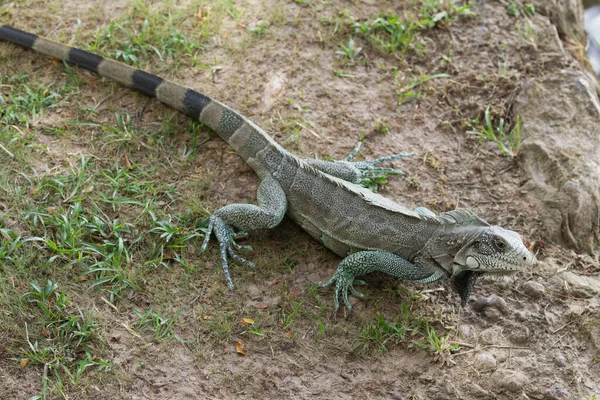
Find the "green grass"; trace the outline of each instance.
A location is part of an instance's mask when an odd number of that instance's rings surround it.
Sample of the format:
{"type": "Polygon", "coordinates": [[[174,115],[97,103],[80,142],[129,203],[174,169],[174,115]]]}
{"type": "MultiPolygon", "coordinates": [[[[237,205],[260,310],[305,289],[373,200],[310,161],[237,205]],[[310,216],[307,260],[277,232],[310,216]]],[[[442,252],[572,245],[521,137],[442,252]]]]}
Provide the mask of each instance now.
{"type": "Polygon", "coordinates": [[[458,5],[454,1],[434,0],[422,0],[420,6],[402,15],[397,15],[392,13],[376,17],[363,22],[355,22],[352,26],[355,32],[362,35],[377,49],[385,53],[391,53],[401,58],[410,53],[418,55],[423,53],[427,47],[427,40],[420,35],[423,31],[434,28],[442,24],[447,25],[459,15],[470,16],[474,15],[471,10],[472,4],[458,5]]]}
{"type": "Polygon", "coordinates": [[[474,135],[493,142],[504,155],[516,158],[522,141],[520,132],[521,126],[520,116],[516,117],[514,126],[509,132],[505,132],[504,120],[503,118],[499,118],[496,128],[494,128],[491,115],[490,114],[490,109],[489,105],[484,112],[484,122],[482,125],[478,119],[467,124],[475,129],[467,131],[468,134],[474,135]]]}
{"type": "Polygon", "coordinates": [[[436,73],[438,74],[425,75],[421,75],[410,79],[409,82],[402,87],[399,92],[399,98],[398,100],[399,104],[404,104],[410,101],[418,99],[421,95],[421,87],[426,83],[432,80],[446,78],[450,78],[450,75],[445,73],[436,73]]]}
{"type": "Polygon", "coordinates": [[[140,332],[148,331],[152,332],[154,341],[158,342],[168,338],[174,338],[183,341],[173,330],[176,323],[183,309],[178,310],[171,318],[162,316],[160,312],[149,309],[143,312],[138,309],[134,308],[133,311],[139,319],[134,326],[140,332]]]}
{"type": "Polygon", "coordinates": [[[399,314],[396,319],[388,322],[381,314],[377,314],[375,322],[367,324],[355,341],[353,348],[355,351],[362,352],[374,351],[387,352],[391,345],[396,346],[400,344],[404,344],[409,348],[418,347],[434,353],[445,355],[457,349],[458,345],[450,343],[451,331],[446,331],[444,335],[440,336],[432,326],[432,322],[425,317],[419,316],[412,309],[412,303],[403,302],[400,309],[399,314]]]}
{"type": "Polygon", "coordinates": [[[45,283],[39,284],[35,280],[29,283],[30,289],[22,295],[22,309],[31,319],[30,325],[25,322],[25,339],[27,346],[21,348],[19,357],[13,359],[25,368],[26,364],[43,366],[43,377],[40,398],[45,398],[48,391],[60,391],[65,385],[79,385],[88,370],[95,369],[102,371],[109,371],[112,367],[109,363],[97,356],[97,346],[101,342],[95,332],[97,328],[92,311],[85,313],[73,307],[70,303],[72,297],[59,290],[59,285],[48,279],[45,283]]]}

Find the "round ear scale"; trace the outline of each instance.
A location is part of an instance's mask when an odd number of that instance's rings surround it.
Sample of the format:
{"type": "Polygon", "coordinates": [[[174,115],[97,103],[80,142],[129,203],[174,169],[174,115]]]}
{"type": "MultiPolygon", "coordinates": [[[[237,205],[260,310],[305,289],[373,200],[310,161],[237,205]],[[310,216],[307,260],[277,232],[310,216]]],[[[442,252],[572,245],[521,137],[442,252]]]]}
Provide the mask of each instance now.
{"type": "Polygon", "coordinates": [[[467,269],[472,270],[481,268],[480,267],[480,263],[473,257],[469,256],[466,260],[466,265],[467,269]]]}

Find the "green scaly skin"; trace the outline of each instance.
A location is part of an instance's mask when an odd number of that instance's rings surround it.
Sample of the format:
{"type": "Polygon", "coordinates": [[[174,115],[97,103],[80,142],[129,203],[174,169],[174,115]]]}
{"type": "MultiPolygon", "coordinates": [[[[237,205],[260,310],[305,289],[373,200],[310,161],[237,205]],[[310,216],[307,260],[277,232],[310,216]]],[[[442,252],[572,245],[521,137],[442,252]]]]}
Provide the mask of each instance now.
{"type": "Polygon", "coordinates": [[[406,156],[402,154],[369,161],[351,162],[359,146],[343,161],[301,160],[282,148],[264,131],[233,109],[194,90],[112,60],[68,46],[4,25],[0,25],[0,39],[89,70],[160,101],[203,123],[218,134],[254,169],[261,181],[257,196],[257,204],[230,204],[211,214],[202,251],[206,250],[210,237],[214,234],[219,244],[221,260],[228,288],[233,288],[228,259],[251,266],[251,262],[239,256],[235,251],[250,248],[237,244],[236,240],[246,236],[250,230],[275,228],[286,214],[323,245],[344,258],[334,275],[324,286],[336,283],[335,302],[337,311],[340,294],[349,310],[348,292],[361,296],[354,288],[355,277],[375,271],[381,271],[396,277],[423,283],[429,283],[450,278],[464,305],[468,299],[478,276],[482,274],[501,274],[514,272],[533,265],[536,259],[524,245],[518,234],[486,223],[469,210],[456,210],[438,215],[422,207],[412,210],[361,187],[360,183],[383,176],[402,173],[393,169],[376,167],[381,163],[406,156]]]}

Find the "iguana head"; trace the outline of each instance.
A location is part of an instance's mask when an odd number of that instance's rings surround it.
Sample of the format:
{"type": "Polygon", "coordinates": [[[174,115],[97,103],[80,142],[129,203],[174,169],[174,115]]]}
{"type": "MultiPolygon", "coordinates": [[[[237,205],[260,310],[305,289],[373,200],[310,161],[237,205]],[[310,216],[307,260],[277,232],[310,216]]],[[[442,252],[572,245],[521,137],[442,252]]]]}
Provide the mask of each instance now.
{"type": "Polygon", "coordinates": [[[522,239],[518,233],[495,226],[488,226],[478,229],[476,233],[463,243],[462,248],[455,254],[453,262],[452,281],[453,285],[460,295],[463,307],[466,303],[478,276],[485,274],[492,274],[497,275],[513,273],[534,265],[536,261],[534,256],[523,243],[522,239]]]}

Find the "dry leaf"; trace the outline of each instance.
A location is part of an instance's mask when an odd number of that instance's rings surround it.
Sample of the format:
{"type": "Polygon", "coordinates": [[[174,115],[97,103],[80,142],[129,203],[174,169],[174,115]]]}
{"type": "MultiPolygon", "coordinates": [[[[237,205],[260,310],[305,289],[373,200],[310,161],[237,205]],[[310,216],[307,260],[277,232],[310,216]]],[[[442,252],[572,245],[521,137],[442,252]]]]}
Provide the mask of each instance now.
{"type": "Polygon", "coordinates": [[[243,318],[240,322],[241,325],[252,324],[254,324],[254,320],[250,318],[243,318]]]}
{"type": "Polygon", "coordinates": [[[267,283],[270,285],[273,286],[280,283],[281,282],[281,278],[275,278],[275,279],[267,283]]]}
{"type": "Polygon", "coordinates": [[[205,22],[208,16],[209,10],[207,7],[204,11],[202,8],[199,8],[197,13],[196,16],[198,18],[198,22],[201,23],[205,22]]]}
{"type": "Polygon", "coordinates": [[[294,337],[293,336],[293,334],[292,330],[288,330],[290,331],[286,332],[286,336],[290,338],[294,337]]]}
{"type": "Polygon", "coordinates": [[[269,305],[267,303],[261,302],[252,302],[252,305],[257,308],[260,309],[264,309],[268,307],[269,305]]]}
{"type": "Polygon", "coordinates": [[[20,366],[21,368],[25,368],[25,367],[27,364],[29,360],[27,359],[22,359],[20,362],[20,366]]]}
{"type": "Polygon", "coordinates": [[[127,155],[125,153],[124,158],[125,158],[124,163],[126,168],[130,169],[131,167],[131,163],[127,155]]]}
{"type": "Polygon", "coordinates": [[[299,287],[294,289],[288,293],[292,296],[297,296],[301,293],[301,289],[299,287]]]}
{"type": "Polygon", "coordinates": [[[246,355],[246,352],[245,352],[243,343],[239,342],[236,342],[236,352],[241,355],[244,356],[246,355]]]}

